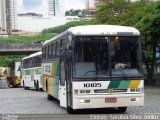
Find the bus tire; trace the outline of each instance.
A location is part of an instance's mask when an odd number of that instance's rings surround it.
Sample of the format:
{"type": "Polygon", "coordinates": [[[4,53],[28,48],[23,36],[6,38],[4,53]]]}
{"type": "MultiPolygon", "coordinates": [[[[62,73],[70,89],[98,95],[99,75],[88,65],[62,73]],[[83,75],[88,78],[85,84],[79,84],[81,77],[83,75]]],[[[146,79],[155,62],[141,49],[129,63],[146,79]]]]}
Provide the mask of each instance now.
{"type": "Polygon", "coordinates": [[[34,79],[34,88],[36,91],[36,81],[34,79]]]}
{"type": "Polygon", "coordinates": [[[46,92],[48,92],[48,81],[46,79],[46,92]]]}
{"type": "Polygon", "coordinates": [[[23,79],[23,86],[24,90],[27,90],[27,87],[25,87],[25,84],[23,79]]]}
{"type": "Polygon", "coordinates": [[[127,107],[118,107],[118,112],[123,113],[125,113],[127,109],[127,107]]]}
{"type": "Polygon", "coordinates": [[[37,79],[36,86],[36,91],[39,91],[39,83],[37,79]]]}
{"type": "Polygon", "coordinates": [[[48,94],[47,97],[48,100],[53,100],[53,97],[52,96],[48,94]]]}
{"type": "Polygon", "coordinates": [[[72,114],[76,111],[71,108],[72,107],[67,106],[67,112],[70,114],[72,114]]]}
{"type": "Polygon", "coordinates": [[[25,86],[24,79],[23,81],[23,87],[22,85],[23,89],[25,86]]]}

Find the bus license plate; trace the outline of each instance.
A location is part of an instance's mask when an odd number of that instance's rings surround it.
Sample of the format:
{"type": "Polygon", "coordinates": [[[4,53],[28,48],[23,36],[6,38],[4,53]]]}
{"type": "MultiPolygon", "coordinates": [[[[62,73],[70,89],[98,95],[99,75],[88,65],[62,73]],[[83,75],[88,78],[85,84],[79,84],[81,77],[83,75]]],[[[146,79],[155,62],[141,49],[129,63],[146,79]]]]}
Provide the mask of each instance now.
{"type": "Polygon", "coordinates": [[[117,102],[117,98],[105,98],[105,102],[108,103],[116,103],[117,102]]]}

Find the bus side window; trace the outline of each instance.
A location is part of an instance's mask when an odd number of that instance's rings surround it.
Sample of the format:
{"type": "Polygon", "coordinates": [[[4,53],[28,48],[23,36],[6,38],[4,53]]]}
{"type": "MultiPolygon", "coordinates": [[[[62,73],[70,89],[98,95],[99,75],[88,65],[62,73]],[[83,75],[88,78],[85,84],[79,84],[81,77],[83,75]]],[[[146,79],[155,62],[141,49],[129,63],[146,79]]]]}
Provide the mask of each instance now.
{"type": "Polygon", "coordinates": [[[57,41],[55,44],[55,59],[57,56],[57,41]]]}
{"type": "Polygon", "coordinates": [[[47,58],[47,47],[45,47],[45,61],[47,58]]]}
{"type": "Polygon", "coordinates": [[[44,62],[44,48],[42,48],[42,59],[44,62]]]}
{"type": "Polygon", "coordinates": [[[51,45],[51,55],[50,56],[52,60],[53,58],[53,42],[51,45]]]}
{"type": "Polygon", "coordinates": [[[57,44],[57,56],[59,59],[60,53],[61,45],[61,41],[58,41],[57,44]]]}
{"type": "Polygon", "coordinates": [[[56,46],[56,44],[54,43],[51,44],[53,45],[52,52],[52,58],[55,58],[56,46]]]}
{"type": "Polygon", "coordinates": [[[50,45],[48,45],[47,58],[48,61],[50,58],[50,45]]]}
{"type": "Polygon", "coordinates": [[[51,60],[52,58],[52,47],[53,47],[51,43],[50,47],[50,51],[49,54],[51,60]]]}

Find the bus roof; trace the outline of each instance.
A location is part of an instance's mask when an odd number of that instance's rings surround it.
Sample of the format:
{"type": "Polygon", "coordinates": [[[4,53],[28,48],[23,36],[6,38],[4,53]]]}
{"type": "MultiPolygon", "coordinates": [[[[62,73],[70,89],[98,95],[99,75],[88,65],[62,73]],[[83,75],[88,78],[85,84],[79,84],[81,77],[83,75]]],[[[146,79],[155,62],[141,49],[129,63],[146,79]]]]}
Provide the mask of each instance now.
{"type": "Polygon", "coordinates": [[[131,33],[132,31],[133,35],[140,35],[139,31],[136,28],[124,26],[112,25],[88,25],[86,26],[82,26],[72,27],[68,29],[68,32],[70,32],[75,35],[118,35],[118,33],[128,33],[130,32],[131,33]]]}
{"type": "Polygon", "coordinates": [[[22,60],[23,60],[33,57],[37,56],[42,55],[42,54],[41,50],[40,52],[38,52],[31,54],[28,56],[23,58],[22,60]]]}
{"type": "Polygon", "coordinates": [[[69,28],[68,30],[62,33],[51,39],[44,42],[43,45],[45,45],[51,42],[52,41],[57,39],[63,36],[64,34],[69,33],[73,35],[77,35],[82,36],[80,35],[84,36],[82,35],[87,36],[85,35],[92,36],[99,35],[114,36],[139,36],[140,34],[140,33],[136,28],[132,27],[123,26],[113,25],[86,25],[84,26],[78,26],[69,28]]]}

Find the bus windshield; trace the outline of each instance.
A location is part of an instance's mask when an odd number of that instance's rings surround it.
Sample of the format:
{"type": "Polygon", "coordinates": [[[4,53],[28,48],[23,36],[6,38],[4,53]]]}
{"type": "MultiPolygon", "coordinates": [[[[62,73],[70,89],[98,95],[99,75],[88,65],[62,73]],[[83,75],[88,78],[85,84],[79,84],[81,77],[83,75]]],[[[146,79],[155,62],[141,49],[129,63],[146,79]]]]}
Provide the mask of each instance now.
{"type": "Polygon", "coordinates": [[[94,77],[103,75],[107,75],[108,71],[108,46],[107,39],[104,37],[76,37],[75,41],[74,52],[74,74],[73,72],[74,77],[82,77],[80,78],[87,77],[94,77]]]}
{"type": "Polygon", "coordinates": [[[143,76],[139,72],[141,69],[141,57],[140,53],[141,51],[140,42],[138,37],[124,36],[126,37],[119,36],[118,38],[117,36],[113,37],[99,37],[93,36],[95,37],[76,37],[74,41],[74,54],[73,77],[78,78],[106,77],[110,77],[115,78],[113,77],[123,78],[134,77],[134,78],[143,76]]]}
{"type": "Polygon", "coordinates": [[[111,41],[110,45],[111,51],[110,49],[111,55],[111,60],[112,76],[115,77],[119,76],[122,77],[136,77],[141,76],[138,70],[142,69],[141,68],[140,66],[141,66],[140,47],[139,41],[138,37],[111,37],[111,41]]]}

